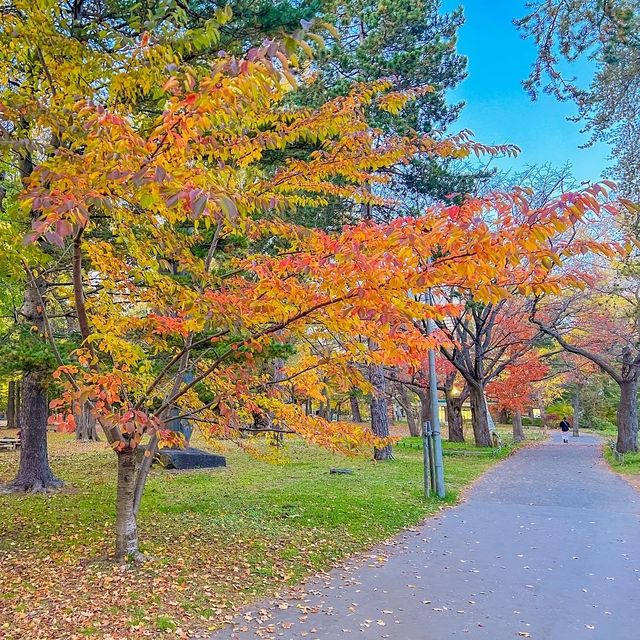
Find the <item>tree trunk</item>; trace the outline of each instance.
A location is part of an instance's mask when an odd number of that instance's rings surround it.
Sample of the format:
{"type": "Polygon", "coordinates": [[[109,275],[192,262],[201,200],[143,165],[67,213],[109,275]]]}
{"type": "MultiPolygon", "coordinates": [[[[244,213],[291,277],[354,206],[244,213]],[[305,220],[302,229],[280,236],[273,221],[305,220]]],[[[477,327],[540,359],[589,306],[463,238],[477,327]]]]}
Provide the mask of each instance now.
{"type": "Polygon", "coordinates": [[[319,417],[331,422],[331,404],[330,397],[326,385],[323,392],[324,401],[320,403],[318,413],[319,417]]]}
{"type": "Polygon", "coordinates": [[[580,420],[581,408],[581,399],[580,390],[579,387],[576,391],[574,398],[573,415],[573,437],[579,437],[580,420]]]}
{"type": "Polygon", "coordinates": [[[480,384],[475,385],[469,385],[471,411],[472,415],[472,420],[475,442],[476,446],[489,447],[492,445],[491,433],[489,428],[488,411],[485,399],[483,386],[480,384]]]}
{"type": "Polygon", "coordinates": [[[49,465],[48,459],[47,436],[47,421],[48,415],[46,391],[44,384],[44,374],[40,372],[28,372],[23,376],[21,394],[22,399],[20,420],[21,430],[21,443],[19,468],[16,478],[5,488],[10,491],[21,492],[44,492],[61,487],[63,483],[55,477],[49,465]]]}
{"type": "Polygon", "coordinates": [[[15,417],[15,427],[20,430],[21,427],[21,416],[20,418],[22,402],[21,380],[16,381],[14,391],[15,417]]]}
{"type": "MultiPolygon", "coordinates": [[[[20,464],[16,478],[7,486],[7,490],[19,492],[43,492],[61,487],[62,482],[54,476],[48,462],[47,431],[48,406],[45,382],[48,374],[44,371],[34,370],[26,373],[21,381],[19,422],[21,430],[20,464]]],[[[30,279],[25,288],[24,300],[21,312],[27,325],[37,330],[44,341],[45,333],[45,319],[42,304],[46,283],[39,277],[30,279]]]]}
{"type": "Polygon", "coordinates": [[[393,400],[391,397],[387,396],[386,402],[387,406],[387,410],[388,420],[389,425],[392,426],[395,424],[395,414],[393,404],[393,400]]]}
{"type": "Polygon", "coordinates": [[[363,421],[360,410],[358,399],[355,393],[353,392],[349,395],[352,418],[353,422],[357,422],[358,423],[363,421]]]}
{"type": "Polygon", "coordinates": [[[621,396],[617,414],[618,437],[616,446],[619,453],[634,452],[638,450],[637,441],[638,422],[637,415],[637,403],[638,381],[634,379],[629,380],[625,380],[620,384],[621,396]]]}
{"type": "Polygon", "coordinates": [[[117,497],[116,508],[116,560],[138,560],[140,555],[138,544],[137,523],[134,505],[136,478],[136,457],[135,450],[127,449],[118,453],[117,497]]]}
{"type": "Polygon", "coordinates": [[[420,435],[422,435],[422,427],[426,421],[431,419],[430,414],[430,401],[428,389],[422,389],[416,392],[420,401],[419,413],[420,435]]]}
{"type": "Polygon", "coordinates": [[[515,410],[513,416],[513,438],[514,442],[521,442],[525,440],[525,434],[523,428],[521,411],[515,410]]]}
{"type": "Polygon", "coordinates": [[[74,405],[74,415],[76,422],[76,438],[81,441],[99,441],[95,416],[92,413],[89,403],[84,403],[81,407],[76,402],[74,405]]]}
{"type": "MultiPolygon", "coordinates": [[[[370,381],[374,389],[370,404],[371,418],[371,428],[374,435],[380,438],[386,438],[390,436],[389,427],[386,391],[386,386],[383,367],[380,365],[370,365],[369,370],[370,381]]],[[[381,448],[374,447],[374,460],[387,460],[392,458],[392,447],[388,445],[381,448]]]]}
{"type": "Polygon", "coordinates": [[[9,381],[8,386],[7,409],[7,428],[11,429],[16,428],[17,424],[16,415],[17,417],[16,394],[16,381],[9,381]]]}
{"type": "Polygon", "coordinates": [[[412,437],[421,436],[421,429],[419,421],[419,416],[417,416],[407,389],[405,385],[400,384],[399,387],[397,397],[398,402],[406,414],[409,432],[412,437]]]}
{"type": "Polygon", "coordinates": [[[462,412],[462,408],[464,400],[462,397],[454,397],[450,392],[446,392],[447,416],[447,421],[449,434],[448,438],[450,442],[464,442],[464,430],[462,412]]]}

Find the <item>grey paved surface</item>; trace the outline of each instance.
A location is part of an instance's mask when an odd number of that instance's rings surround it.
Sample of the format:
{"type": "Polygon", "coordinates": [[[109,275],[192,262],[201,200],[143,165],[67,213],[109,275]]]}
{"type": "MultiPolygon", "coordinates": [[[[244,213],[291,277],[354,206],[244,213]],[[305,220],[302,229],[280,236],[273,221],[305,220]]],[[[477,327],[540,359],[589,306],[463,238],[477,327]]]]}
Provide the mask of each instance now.
{"type": "Polygon", "coordinates": [[[212,640],[355,638],[365,640],[445,640],[451,638],[503,640],[526,637],[536,640],[640,640],[640,495],[617,476],[608,471],[601,460],[598,442],[585,435],[564,445],[555,433],[551,441],[538,447],[526,449],[491,470],[476,486],[465,503],[378,548],[375,553],[308,582],[303,590],[246,611],[234,627],[217,633],[212,640]]]}

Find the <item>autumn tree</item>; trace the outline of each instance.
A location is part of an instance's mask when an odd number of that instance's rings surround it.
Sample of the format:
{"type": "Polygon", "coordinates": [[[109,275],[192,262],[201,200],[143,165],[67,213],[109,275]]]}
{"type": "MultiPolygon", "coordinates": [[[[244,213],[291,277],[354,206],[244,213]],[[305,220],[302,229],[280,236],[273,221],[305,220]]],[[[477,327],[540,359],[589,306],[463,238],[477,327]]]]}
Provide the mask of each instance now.
{"type": "MultiPolygon", "coordinates": [[[[40,2],[37,6],[18,0],[3,4],[0,34],[0,129],[3,169],[0,175],[0,210],[4,219],[0,231],[4,257],[0,269],[3,282],[19,292],[12,297],[13,322],[9,328],[10,339],[4,343],[3,366],[22,376],[23,409],[28,412],[20,468],[14,487],[33,491],[60,485],[46,462],[46,412],[31,410],[31,398],[38,407],[54,389],[50,375],[56,359],[48,344],[38,338],[43,335],[45,310],[56,335],[67,333],[70,347],[77,346],[86,332],[68,303],[71,281],[59,275],[72,272],[70,252],[54,243],[38,243],[25,248],[15,241],[26,232],[37,213],[17,209],[16,197],[38,163],[57,152],[63,135],[68,148],[74,145],[74,104],[78,98],[125,104],[143,128],[161,115],[166,95],[162,88],[167,68],[185,61],[197,69],[216,59],[223,48],[242,53],[250,46],[247,38],[276,34],[292,48],[300,37],[300,20],[309,17],[316,9],[282,1],[276,12],[270,3],[235,3],[243,7],[241,28],[228,22],[231,12],[214,2],[199,3],[178,1],[139,3],[129,0],[122,2],[40,2]],[[133,44],[156,30],[160,35],[153,47],[139,47],[133,44]],[[23,267],[24,263],[32,269],[32,278],[23,267]],[[284,31],[294,25],[289,35],[284,31]]],[[[77,406],[78,434],[93,437],[96,431],[86,407],[77,406]]]]}
{"type": "Polygon", "coordinates": [[[513,438],[516,443],[525,440],[522,419],[523,413],[533,405],[536,391],[536,385],[544,380],[548,376],[550,369],[549,365],[541,359],[540,354],[533,348],[506,366],[502,373],[487,385],[487,393],[496,403],[499,409],[507,411],[512,414],[513,426],[513,438]]]}
{"type": "Polygon", "coordinates": [[[531,311],[531,320],[547,335],[555,339],[560,346],[570,353],[588,360],[605,373],[620,387],[620,398],[617,413],[618,438],[616,446],[620,452],[636,451],[638,427],[637,410],[637,397],[640,374],[640,355],[638,348],[636,283],[614,272],[599,275],[597,287],[588,293],[580,291],[564,297],[547,299],[539,298],[535,301],[531,311]]]}
{"type": "Polygon", "coordinates": [[[475,441],[478,446],[491,446],[488,410],[485,391],[487,384],[520,358],[532,347],[536,332],[528,325],[526,313],[518,300],[502,300],[486,304],[476,301],[472,291],[452,290],[442,292],[449,302],[459,304],[457,313],[449,318],[438,321],[438,326],[445,340],[441,347],[441,353],[458,371],[466,383],[470,400],[475,441]]]}
{"type": "MultiPolygon", "coordinates": [[[[43,319],[37,333],[45,337],[60,365],[58,378],[67,383],[66,410],[76,401],[91,402],[105,434],[119,456],[116,552],[119,557],[137,553],[135,518],[160,429],[169,425],[169,407],[179,406],[184,417],[237,430],[250,413],[268,411],[316,441],[337,447],[343,437],[325,429],[324,422],[301,415],[293,405],[273,402],[252,362],[273,352],[276,343],[291,337],[291,326],[302,332],[308,316],[318,320],[331,307],[362,296],[360,290],[346,291],[336,269],[330,282],[333,289],[321,296],[304,274],[331,258],[331,245],[318,250],[313,262],[307,256],[285,257],[267,268],[245,253],[227,276],[225,254],[244,236],[260,237],[266,230],[274,247],[293,242],[294,231],[285,226],[253,225],[252,216],[264,211],[278,212],[297,205],[309,206],[329,192],[373,202],[375,197],[359,187],[370,169],[395,162],[423,147],[402,139],[393,145],[373,147],[375,133],[362,118],[363,110],[387,85],[357,88],[351,96],[332,101],[316,111],[280,109],[288,82],[294,81],[284,52],[276,43],[253,49],[243,61],[222,57],[212,71],[185,66],[164,81],[164,113],[152,123],[130,117],[136,105],[108,94],[108,106],[85,99],[65,107],[81,127],[60,131],[60,148],[41,161],[23,199],[24,207],[40,214],[28,239],[71,249],[74,259],[69,282],[83,343],[71,365],[59,347],[40,291],[33,302],[43,319]],[[284,148],[310,138],[325,140],[324,148],[309,159],[288,162],[273,177],[251,169],[267,150],[284,148]],[[139,470],[135,463],[136,448],[145,433],[153,438],[139,470]],[[96,239],[91,231],[103,229],[109,241],[96,239]],[[328,179],[338,176],[347,181],[343,187],[328,179]],[[188,383],[183,376],[188,368],[195,374],[188,383]]],[[[140,66],[164,51],[162,42],[146,36],[137,43],[132,54],[140,66]]],[[[378,104],[393,111],[407,99],[396,94],[382,95],[378,104]]],[[[72,427],[75,419],[67,413],[62,423],[72,427]]],[[[38,277],[27,264],[27,275],[38,277]]]]}
{"type": "MultiPolygon", "coordinates": [[[[47,398],[56,358],[49,345],[39,338],[45,334],[45,309],[50,304],[48,314],[52,332],[68,331],[65,320],[69,311],[64,301],[67,281],[57,288],[58,275],[71,268],[67,252],[54,244],[40,242],[25,249],[15,242],[37,216],[37,212],[20,210],[16,205],[16,195],[27,183],[35,166],[58,150],[64,133],[68,145],[73,126],[73,104],[78,96],[86,96],[88,89],[92,88],[91,98],[112,90],[114,79],[119,78],[130,59],[129,38],[162,21],[167,32],[176,6],[167,6],[152,18],[142,5],[80,2],[69,4],[42,2],[37,6],[18,0],[3,4],[0,33],[1,103],[0,130],[3,140],[2,155],[8,169],[2,209],[7,212],[8,226],[2,230],[7,240],[3,253],[2,278],[14,287],[23,288],[14,299],[16,311],[10,337],[4,344],[3,360],[22,375],[23,443],[18,474],[12,486],[26,491],[46,489],[60,485],[48,465],[46,447],[47,398]]],[[[130,101],[152,111],[157,72],[169,61],[158,58],[130,73],[132,82],[115,88],[116,99],[130,101]]],[[[203,28],[198,33],[198,43],[189,41],[195,33],[183,33],[175,43],[176,53],[192,52],[211,45],[211,33],[203,28]]],[[[78,333],[70,338],[77,343],[81,337],[78,333]]],[[[176,30],[183,27],[172,21],[176,30]]]]}

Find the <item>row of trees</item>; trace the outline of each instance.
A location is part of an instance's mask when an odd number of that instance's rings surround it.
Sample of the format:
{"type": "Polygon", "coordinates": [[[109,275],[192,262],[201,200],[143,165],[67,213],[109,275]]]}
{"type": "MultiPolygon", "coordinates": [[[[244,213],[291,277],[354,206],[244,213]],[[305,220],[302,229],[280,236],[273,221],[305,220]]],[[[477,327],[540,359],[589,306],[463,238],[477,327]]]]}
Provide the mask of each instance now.
{"type": "MultiPolygon", "coordinates": [[[[440,15],[437,2],[388,2],[376,12],[366,3],[293,4],[280,14],[260,9],[238,15],[202,3],[164,2],[156,4],[17,2],[4,5],[0,41],[3,177],[2,267],[8,322],[0,350],[4,367],[21,373],[22,448],[19,472],[8,490],[43,491],[61,484],[47,464],[46,420],[71,430],[81,425],[93,438],[96,423],[117,455],[118,487],[115,545],[118,558],[138,556],[136,518],[154,451],[182,419],[191,421],[217,437],[233,437],[241,431],[295,433],[311,442],[347,453],[371,445],[378,460],[391,456],[385,391],[395,383],[423,392],[426,351],[437,347],[446,363],[442,384],[455,416],[467,394],[471,402],[476,443],[491,444],[486,388],[506,383],[514,390],[504,404],[520,412],[528,392],[521,371],[541,368],[532,355],[537,330],[572,345],[547,299],[591,282],[595,268],[626,253],[618,238],[594,235],[600,221],[620,211],[603,184],[538,200],[526,189],[470,194],[478,175],[456,171],[458,161],[473,155],[515,154],[514,147],[487,147],[473,141],[467,132],[447,137],[433,130],[450,122],[457,110],[446,107],[442,93],[464,75],[464,63],[451,48],[461,14],[440,15]],[[371,396],[372,427],[331,422],[306,410],[309,402],[324,403],[329,383],[353,397],[359,390],[371,396]],[[323,21],[323,11],[338,17],[338,30],[323,21]],[[431,336],[426,320],[434,320],[440,331],[431,336]],[[455,394],[456,376],[464,381],[464,391],[455,394]],[[144,440],[145,456],[136,456],[144,440]]],[[[624,446],[638,430],[628,414],[619,421],[624,446]]]]}

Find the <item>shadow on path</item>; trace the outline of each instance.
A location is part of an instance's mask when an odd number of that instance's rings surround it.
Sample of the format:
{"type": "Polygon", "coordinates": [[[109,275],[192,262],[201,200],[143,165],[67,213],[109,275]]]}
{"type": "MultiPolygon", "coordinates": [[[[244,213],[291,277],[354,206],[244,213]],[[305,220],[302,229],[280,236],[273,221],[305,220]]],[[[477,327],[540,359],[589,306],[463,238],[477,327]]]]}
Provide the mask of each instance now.
{"type": "Polygon", "coordinates": [[[599,440],[589,436],[574,438],[564,445],[558,432],[544,445],[524,449],[488,472],[471,491],[466,502],[377,548],[374,554],[348,563],[323,577],[312,579],[290,598],[261,605],[239,617],[234,628],[223,629],[212,636],[212,640],[282,639],[286,640],[354,638],[365,640],[446,640],[456,638],[499,640],[528,637],[534,640],[637,640],[640,636],[640,495],[602,463],[599,440]]]}

